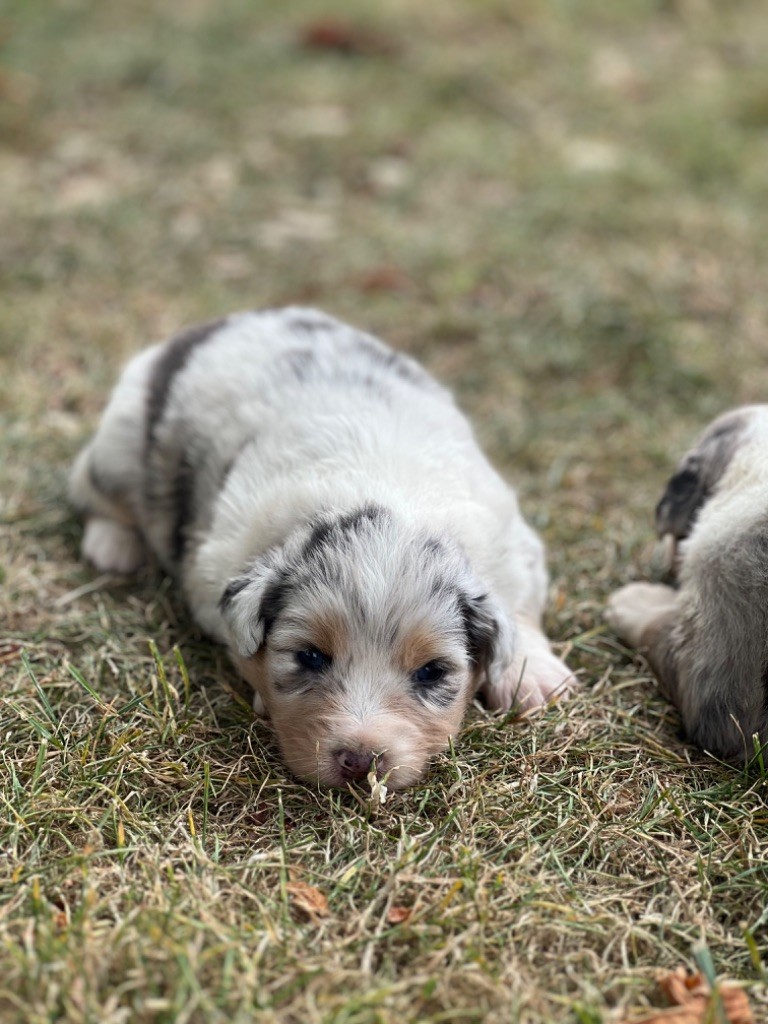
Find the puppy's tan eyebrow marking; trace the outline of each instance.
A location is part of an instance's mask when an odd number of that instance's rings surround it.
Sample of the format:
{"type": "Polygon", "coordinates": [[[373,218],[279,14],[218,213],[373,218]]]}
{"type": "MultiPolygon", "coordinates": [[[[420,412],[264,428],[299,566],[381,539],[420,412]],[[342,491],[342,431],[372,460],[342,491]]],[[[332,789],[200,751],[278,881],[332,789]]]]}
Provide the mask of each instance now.
{"type": "Polygon", "coordinates": [[[440,658],[440,646],[437,636],[425,626],[415,628],[401,636],[396,642],[396,654],[398,662],[404,671],[410,674],[429,662],[440,658]]]}
{"type": "Polygon", "coordinates": [[[329,614],[313,620],[308,628],[308,639],[312,645],[331,658],[337,658],[346,650],[348,643],[348,632],[345,624],[341,616],[329,614]]]}

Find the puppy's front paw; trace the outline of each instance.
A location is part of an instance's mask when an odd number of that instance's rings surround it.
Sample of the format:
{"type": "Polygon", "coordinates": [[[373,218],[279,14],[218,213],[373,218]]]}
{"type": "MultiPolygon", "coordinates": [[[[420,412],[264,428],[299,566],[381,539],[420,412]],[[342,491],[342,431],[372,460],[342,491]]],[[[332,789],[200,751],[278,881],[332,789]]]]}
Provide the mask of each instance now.
{"type": "Polygon", "coordinates": [[[528,710],[546,705],[555,700],[566,697],[576,686],[577,680],[573,672],[552,652],[544,635],[523,632],[524,645],[519,648],[512,664],[497,684],[485,688],[484,694],[488,707],[493,710],[508,710],[512,707],[528,710]]]}
{"type": "Polygon", "coordinates": [[[612,595],[605,611],[605,619],[621,639],[634,648],[640,645],[643,632],[658,616],[674,610],[678,601],[677,592],[672,588],[662,584],[632,583],[621,588],[612,595]]]}
{"type": "Polygon", "coordinates": [[[516,705],[525,710],[547,705],[553,701],[567,697],[575,686],[577,681],[573,672],[558,658],[551,652],[537,652],[530,660],[517,659],[513,668],[514,675],[509,679],[514,687],[507,706],[516,705]]]}
{"type": "Polygon", "coordinates": [[[138,570],[145,561],[145,547],[137,532],[111,519],[100,517],[94,517],[89,519],[86,525],[82,545],[83,556],[102,572],[113,572],[123,574],[129,574],[138,570]]]}

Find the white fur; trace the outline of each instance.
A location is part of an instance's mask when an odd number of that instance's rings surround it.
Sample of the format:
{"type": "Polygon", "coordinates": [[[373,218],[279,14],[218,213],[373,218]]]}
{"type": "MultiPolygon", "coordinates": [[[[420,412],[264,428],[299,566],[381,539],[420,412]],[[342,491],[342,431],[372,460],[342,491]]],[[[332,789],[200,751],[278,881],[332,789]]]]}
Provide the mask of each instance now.
{"type": "Polygon", "coordinates": [[[145,561],[145,546],[136,531],[114,520],[94,515],[86,524],[82,546],[83,556],[101,571],[128,574],[137,571],[145,561]]]}
{"type": "MultiPolygon", "coordinates": [[[[496,674],[490,669],[485,694],[491,708],[534,707],[568,691],[574,678],[552,653],[540,625],[547,585],[543,546],[520,512],[514,492],[488,464],[451,396],[409,358],[395,355],[377,340],[313,310],[294,309],[232,315],[203,342],[191,347],[171,379],[149,446],[146,441],[148,398],[169,351],[158,345],[133,359],[115,390],[95,438],[76,463],[71,486],[74,501],[89,517],[83,553],[101,568],[138,565],[139,546],[126,544],[124,532],[137,528],[164,565],[176,574],[197,621],[211,636],[238,649],[249,609],[222,611],[222,594],[231,580],[295,538],[316,518],[374,504],[388,510],[393,539],[375,541],[404,547],[427,535],[451,542],[456,573],[478,584],[504,621],[498,651],[515,648],[496,674]],[[184,525],[185,551],[176,561],[172,541],[178,538],[179,459],[195,465],[194,492],[184,525]]],[[[384,549],[371,563],[366,594],[392,586],[379,580],[387,559],[384,549]]]]}

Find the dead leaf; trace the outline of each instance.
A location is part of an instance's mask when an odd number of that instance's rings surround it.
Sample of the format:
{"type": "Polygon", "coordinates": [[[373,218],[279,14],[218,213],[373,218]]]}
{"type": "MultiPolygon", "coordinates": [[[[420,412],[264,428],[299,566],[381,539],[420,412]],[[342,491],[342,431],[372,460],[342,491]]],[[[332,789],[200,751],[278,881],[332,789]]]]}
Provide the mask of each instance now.
{"type": "Polygon", "coordinates": [[[412,914],[412,908],[409,908],[401,906],[392,906],[387,913],[387,923],[394,925],[401,924],[409,920],[412,914]]]}
{"type": "Polygon", "coordinates": [[[406,274],[396,266],[391,264],[383,264],[364,272],[359,279],[359,286],[362,291],[367,293],[390,292],[399,292],[405,290],[409,287],[410,282],[406,274]]]}
{"type": "Polygon", "coordinates": [[[400,50],[394,38],[378,30],[348,21],[331,18],[320,18],[306,24],[300,31],[299,42],[302,48],[312,50],[324,50],[352,56],[392,56],[400,50]]]}
{"type": "Polygon", "coordinates": [[[716,993],[712,993],[708,984],[701,974],[691,974],[680,967],[676,971],[660,976],[658,980],[659,987],[672,1005],[671,1009],[661,1009],[641,1018],[628,1018],[621,1024],[709,1024],[713,1021],[722,1024],[755,1024],[746,994],[736,983],[724,982],[719,985],[716,993]],[[720,1004],[724,1012],[724,1017],[714,1014],[720,1004]]]}
{"type": "Polygon", "coordinates": [[[286,890],[292,898],[296,908],[304,912],[313,920],[328,916],[329,910],[327,897],[318,889],[300,881],[295,881],[286,884],[286,890]]]}
{"type": "Polygon", "coordinates": [[[0,664],[17,660],[20,656],[23,649],[23,644],[10,640],[4,640],[0,642],[0,664]]]}

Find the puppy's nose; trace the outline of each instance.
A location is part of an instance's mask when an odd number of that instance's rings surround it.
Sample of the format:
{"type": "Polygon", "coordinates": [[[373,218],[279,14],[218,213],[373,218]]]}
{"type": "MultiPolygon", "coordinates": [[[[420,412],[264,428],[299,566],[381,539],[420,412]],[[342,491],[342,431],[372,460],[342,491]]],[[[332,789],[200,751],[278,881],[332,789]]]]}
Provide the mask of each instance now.
{"type": "Polygon", "coordinates": [[[336,752],[335,756],[343,777],[346,781],[359,780],[366,776],[370,768],[373,757],[372,752],[358,751],[342,749],[336,752]]]}

